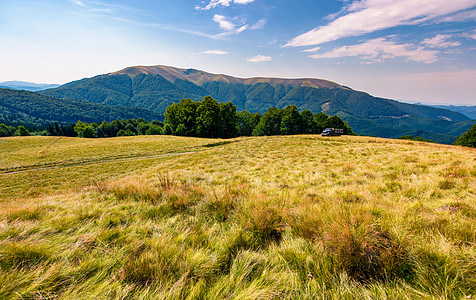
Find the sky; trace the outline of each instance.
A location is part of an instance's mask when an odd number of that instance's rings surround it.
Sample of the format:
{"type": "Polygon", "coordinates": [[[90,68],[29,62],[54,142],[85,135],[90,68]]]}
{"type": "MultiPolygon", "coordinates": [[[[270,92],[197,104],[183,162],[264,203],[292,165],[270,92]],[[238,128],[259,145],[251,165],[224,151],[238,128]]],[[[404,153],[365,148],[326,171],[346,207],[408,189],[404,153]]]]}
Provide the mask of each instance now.
{"type": "Polygon", "coordinates": [[[160,65],[195,69],[245,78],[258,76],[292,78],[308,77],[326,79],[376,96],[411,102],[435,104],[476,105],[476,0],[46,0],[0,0],[0,82],[14,80],[59,84],[120,70],[126,67],[160,65]]]}

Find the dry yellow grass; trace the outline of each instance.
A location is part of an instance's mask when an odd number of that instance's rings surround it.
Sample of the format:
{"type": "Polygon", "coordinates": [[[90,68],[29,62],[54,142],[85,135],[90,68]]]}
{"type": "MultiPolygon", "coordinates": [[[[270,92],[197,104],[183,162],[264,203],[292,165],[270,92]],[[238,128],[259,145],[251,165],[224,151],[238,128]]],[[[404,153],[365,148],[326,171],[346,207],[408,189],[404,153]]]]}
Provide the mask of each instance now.
{"type": "Polygon", "coordinates": [[[460,299],[476,293],[476,150],[468,148],[408,141],[361,137],[280,136],[232,139],[225,143],[215,140],[172,137],[136,137],[89,140],[63,138],[9,138],[0,144],[0,162],[3,171],[0,175],[0,298],[60,298],[64,299],[95,298],[177,298],[219,298],[248,299],[269,298],[376,299],[460,299]]]}

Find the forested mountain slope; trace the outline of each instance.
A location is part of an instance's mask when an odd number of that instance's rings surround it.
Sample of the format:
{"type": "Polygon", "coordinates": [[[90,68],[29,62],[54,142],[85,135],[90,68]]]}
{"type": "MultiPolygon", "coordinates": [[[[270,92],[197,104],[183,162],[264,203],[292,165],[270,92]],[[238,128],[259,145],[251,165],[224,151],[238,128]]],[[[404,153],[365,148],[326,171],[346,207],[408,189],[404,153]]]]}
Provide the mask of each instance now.
{"type": "Polygon", "coordinates": [[[43,124],[51,122],[56,122],[71,123],[80,120],[87,122],[92,122],[111,121],[117,119],[131,119],[141,117],[148,120],[157,119],[163,119],[162,115],[156,112],[140,108],[129,108],[116,106],[112,106],[84,101],[64,99],[60,99],[33,92],[5,89],[0,89],[0,123],[20,123],[43,124]]]}

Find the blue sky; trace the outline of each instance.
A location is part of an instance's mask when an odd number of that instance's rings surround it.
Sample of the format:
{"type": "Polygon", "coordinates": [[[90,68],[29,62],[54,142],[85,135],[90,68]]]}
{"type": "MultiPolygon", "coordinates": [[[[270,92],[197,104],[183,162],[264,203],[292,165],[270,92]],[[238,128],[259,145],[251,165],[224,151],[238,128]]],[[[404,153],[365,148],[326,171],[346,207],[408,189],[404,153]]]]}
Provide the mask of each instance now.
{"type": "Polygon", "coordinates": [[[185,68],[193,68],[241,77],[269,76],[290,78],[309,77],[328,79],[378,96],[415,102],[476,105],[476,0],[196,0],[97,0],[0,0],[0,81],[19,80],[41,83],[63,83],[138,65],[166,65],[185,68]]]}

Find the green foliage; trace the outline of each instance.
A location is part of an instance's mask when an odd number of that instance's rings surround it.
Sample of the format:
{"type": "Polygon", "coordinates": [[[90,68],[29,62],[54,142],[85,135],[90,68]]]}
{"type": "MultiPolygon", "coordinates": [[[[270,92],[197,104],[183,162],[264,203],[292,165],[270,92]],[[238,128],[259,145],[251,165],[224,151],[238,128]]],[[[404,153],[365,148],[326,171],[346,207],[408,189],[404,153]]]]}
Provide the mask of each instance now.
{"type": "Polygon", "coordinates": [[[282,135],[292,135],[296,134],[303,133],[304,129],[304,123],[298,109],[295,105],[291,105],[282,110],[282,116],[280,130],[282,135]]]}
{"type": "Polygon", "coordinates": [[[174,133],[176,132],[179,125],[184,125],[179,129],[180,135],[189,136],[196,136],[196,128],[197,109],[201,102],[196,102],[189,99],[182,99],[178,104],[174,103],[167,107],[164,114],[165,118],[165,123],[170,125],[174,133]]]}
{"type": "Polygon", "coordinates": [[[268,135],[266,136],[277,135],[281,135],[281,125],[282,115],[281,111],[275,107],[271,107],[261,118],[258,124],[253,130],[252,135],[255,136],[261,136],[268,135]]]}
{"type": "Polygon", "coordinates": [[[17,136],[30,136],[30,132],[23,126],[20,125],[17,130],[18,131],[15,131],[14,135],[17,136]]]}
{"type": "Polygon", "coordinates": [[[466,132],[459,137],[454,143],[454,145],[458,145],[470,147],[476,147],[476,124],[475,124],[466,132]]]}
{"type": "Polygon", "coordinates": [[[259,122],[261,117],[261,113],[255,113],[253,114],[247,111],[242,111],[237,113],[237,118],[238,136],[251,136],[254,128],[256,127],[259,122]]]}
{"type": "Polygon", "coordinates": [[[164,127],[163,131],[164,135],[173,135],[173,130],[171,125],[169,124],[165,124],[164,127]]]}
{"type": "Polygon", "coordinates": [[[97,137],[95,128],[93,124],[84,123],[80,121],[78,121],[74,128],[75,131],[78,135],[78,137],[85,138],[93,138],[97,137]]]}
{"type": "Polygon", "coordinates": [[[217,138],[223,136],[223,123],[221,118],[221,114],[219,105],[217,101],[209,96],[206,96],[201,102],[197,109],[196,128],[196,132],[197,136],[202,137],[206,137],[217,138]]]}
{"type": "Polygon", "coordinates": [[[162,128],[156,125],[151,124],[145,132],[145,135],[159,135],[163,134],[163,132],[162,128]]]}
{"type": "Polygon", "coordinates": [[[0,137],[5,137],[12,136],[14,134],[15,130],[15,128],[10,126],[8,126],[2,123],[0,123],[0,137]]]}

